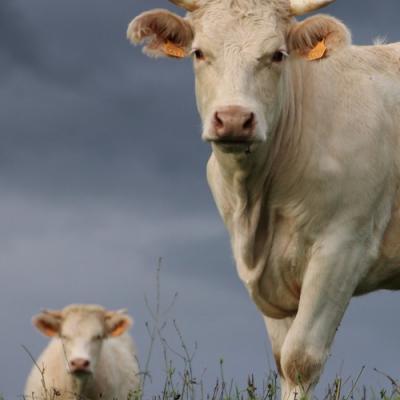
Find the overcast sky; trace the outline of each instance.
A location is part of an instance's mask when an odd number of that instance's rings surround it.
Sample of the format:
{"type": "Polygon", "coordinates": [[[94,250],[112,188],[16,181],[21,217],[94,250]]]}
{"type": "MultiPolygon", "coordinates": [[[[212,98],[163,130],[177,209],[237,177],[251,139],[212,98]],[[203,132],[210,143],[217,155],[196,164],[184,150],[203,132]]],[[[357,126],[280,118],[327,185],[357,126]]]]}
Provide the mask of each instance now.
{"type": "MultiPolygon", "coordinates": [[[[177,320],[188,345],[199,344],[194,364],[198,376],[206,368],[205,379],[213,383],[219,370],[218,359],[225,358],[225,375],[244,385],[248,374],[254,373],[259,382],[269,367],[274,365],[262,320],[236,275],[227,235],[218,215],[206,183],[205,166],[210,150],[200,139],[200,122],[195,109],[192,71],[189,61],[151,60],[126,42],[125,33],[128,22],[142,10],[161,6],[177,11],[165,1],[99,0],[0,0],[0,7],[0,275],[1,279],[0,302],[0,392],[9,400],[20,396],[32,362],[20,346],[25,344],[36,357],[47,342],[31,327],[30,318],[42,308],[60,308],[72,302],[98,303],[110,308],[128,307],[136,322],[132,332],[136,340],[140,359],[145,359],[148,342],[144,321],[151,319],[143,300],[145,294],[154,299],[156,260],[163,256],[162,290],[165,301],[179,291],[179,298],[170,316],[177,320]]],[[[322,382],[322,388],[338,374],[355,378],[363,365],[368,369],[361,379],[362,383],[376,387],[386,381],[371,370],[375,367],[400,379],[399,348],[400,326],[400,294],[377,293],[353,301],[340,328],[322,382]]],[[[370,43],[377,36],[386,37],[388,41],[400,41],[400,2],[396,0],[375,1],[339,0],[325,11],[344,20],[352,30],[354,41],[360,44],[370,43]]],[[[160,387],[162,373],[161,356],[157,353],[152,365],[155,381],[150,391],[160,387]]],[[[165,332],[169,341],[176,344],[176,334],[170,328],[165,332]]]]}

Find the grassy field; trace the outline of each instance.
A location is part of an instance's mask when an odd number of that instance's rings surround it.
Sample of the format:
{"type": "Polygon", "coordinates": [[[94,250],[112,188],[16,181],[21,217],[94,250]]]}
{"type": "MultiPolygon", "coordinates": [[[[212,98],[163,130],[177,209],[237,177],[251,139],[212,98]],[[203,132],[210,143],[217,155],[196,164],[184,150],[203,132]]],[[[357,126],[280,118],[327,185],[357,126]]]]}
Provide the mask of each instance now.
{"type": "MultiPolygon", "coordinates": [[[[220,359],[220,376],[215,379],[215,384],[206,386],[203,381],[202,376],[194,376],[193,367],[195,351],[190,353],[174,320],[175,327],[181,341],[181,348],[177,350],[171,348],[162,336],[154,337],[162,342],[164,354],[164,385],[161,393],[151,393],[146,386],[146,381],[151,375],[151,371],[143,370],[142,377],[142,389],[133,396],[135,400],[151,399],[156,400],[280,400],[279,377],[275,371],[271,371],[258,382],[252,374],[247,377],[247,385],[243,387],[238,386],[234,381],[226,378],[224,374],[224,361],[220,359]]],[[[338,377],[326,388],[323,396],[318,400],[400,400],[400,383],[391,377],[376,370],[376,373],[384,375],[387,381],[387,387],[378,389],[358,384],[364,370],[363,366],[355,380],[338,377]]],[[[305,396],[299,393],[298,400],[304,400],[305,396]]]]}
{"type": "MultiPolygon", "coordinates": [[[[226,378],[224,374],[224,361],[220,359],[220,376],[215,379],[215,384],[206,386],[203,381],[202,376],[193,375],[195,356],[195,348],[191,353],[186,345],[175,321],[172,322],[180,339],[180,349],[172,349],[162,335],[162,330],[154,329],[152,339],[154,344],[158,339],[163,347],[164,359],[164,385],[161,393],[151,393],[147,390],[146,383],[152,372],[144,369],[142,373],[142,389],[133,395],[133,400],[151,399],[156,400],[280,400],[279,377],[275,371],[271,371],[258,382],[252,374],[247,377],[247,385],[243,387],[238,386],[234,381],[226,378]]],[[[326,388],[323,396],[318,400],[400,400],[400,383],[391,377],[377,370],[375,372],[384,376],[387,382],[387,387],[378,389],[358,384],[364,370],[363,366],[355,380],[338,377],[326,388]]],[[[304,400],[307,398],[300,392],[297,400],[304,400]]]]}
{"type": "MultiPolygon", "coordinates": [[[[239,386],[233,381],[226,377],[224,373],[224,361],[220,359],[219,364],[220,375],[215,378],[215,385],[204,385],[203,376],[197,376],[192,372],[196,370],[195,365],[196,345],[190,350],[176,321],[167,319],[169,312],[174,306],[176,299],[176,295],[168,302],[165,308],[161,307],[162,302],[160,296],[160,275],[161,259],[156,276],[156,292],[155,306],[151,307],[150,303],[146,297],[145,302],[151,318],[146,324],[150,342],[146,358],[142,366],[142,386],[138,393],[133,394],[134,400],[152,399],[157,400],[280,400],[279,377],[275,371],[270,371],[258,382],[251,373],[247,378],[247,384],[244,388],[239,386]],[[151,393],[146,386],[151,376],[150,364],[155,344],[161,345],[163,356],[164,385],[161,393],[151,393]],[[172,348],[166,339],[163,333],[168,324],[173,326],[178,338],[178,348],[172,348]]],[[[365,368],[361,367],[358,375],[354,380],[337,377],[325,390],[325,394],[317,400],[400,400],[400,383],[385,373],[375,370],[376,374],[384,376],[387,383],[387,387],[377,389],[358,384],[365,368]]],[[[303,395],[299,393],[298,400],[304,399],[303,395]]]]}
{"type": "MultiPolygon", "coordinates": [[[[190,347],[186,342],[177,322],[169,317],[171,311],[174,307],[177,297],[177,293],[168,301],[162,301],[160,291],[160,280],[161,260],[156,275],[156,283],[155,298],[152,302],[145,296],[145,303],[150,316],[149,320],[146,324],[149,342],[145,357],[140,364],[140,387],[136,392],[131,394],[128,400],[280,400],[279,377],[275,371],[270,371],[261,379],[249,374],[246,378],[247,384],[243,387],[224,375],[224,359],[219,359],[219,376],[215,378],[213,385],[203,381],[204,372],[198,376],[193,372],[198,370],[195,365],[195,360],[197,345],[190,347]],[[152,382],[152,361],[155,351],[161,350],[162,354],[162,365],[157,365],[157,369],[162,369],[162,388],[155,394],[152,382]],[[165,331],[167,327],[172,327],[177,339],[173,347],[166,338],[165,331]]],[[[356,379],[338,377],[324,390],[324,395],[317,400],[400,400],[400,382],[380,371],[375,369],[375,373],[384,377],[387,384],[385,388],[376,388],[368,387],[359,383],[366,368],[362,367],[356,379]]],[[[59,395],[57,392],[45,389],[46,399],[37,398],[28,400],[56,400],[59,395]]],[[[299,392],[297,400],[305,400],[305,396],[299,392]]],[[[25,350],[34,363],[35,361],[26,347],[25,350]]],[[[42,373],[42,381],[45,388],[46,384],[42,373]]],[[[0,393],[0,400],[4,400],[0,393]]]]}

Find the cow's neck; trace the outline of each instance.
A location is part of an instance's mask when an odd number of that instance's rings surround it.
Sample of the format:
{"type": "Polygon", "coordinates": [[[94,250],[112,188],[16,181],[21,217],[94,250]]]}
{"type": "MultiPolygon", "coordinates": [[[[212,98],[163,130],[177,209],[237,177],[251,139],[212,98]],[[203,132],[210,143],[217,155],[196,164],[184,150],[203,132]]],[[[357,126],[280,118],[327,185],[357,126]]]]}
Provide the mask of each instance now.
{"type": "Polygon", "coordinates": [[[261,156],[267,147],[263,145],[250,154],[230,154],[224,153],[215,146],[213,151],[222,185],[225,194],[224,199],[228,204],[228,212],[225,216],[225,222],[229,230],[234,254],[238,267],[239,274],[245,282],[255,278],[258,255],[257,252],[258,248],[255,244],[257,240],[258,227],[269,217],[261,214],[267,211],[267,201],[270,179],[268,160],[261,156]]]}
{"type": "Polygon", "coordinates": [[[213,145],[213,151],[219,174],[228,197],[229,211],[224,217],[229,230],[235,259],[239,275],[247,287],[252,297],[258,306],[266,315],[277,316],[281,314],[280,310],[263,299],[259,292],[259,279],[267,266],[274,234],[275,217],[278,205],[284,203],[302,168],[297,161],[298,146],[300,146],[301,112],[300,107],[302,94],[300,89],[295,93],[291,90],[293,86],[289,79],[296,79],[291,75],[301,73],[299,66],[294,66],[294,71],[288,71],[281,83],[282,99],[274,127],[268,135],[269,139],[265,144],[260,145],[249,153],[235,154],[225,153],[213,145]]]}

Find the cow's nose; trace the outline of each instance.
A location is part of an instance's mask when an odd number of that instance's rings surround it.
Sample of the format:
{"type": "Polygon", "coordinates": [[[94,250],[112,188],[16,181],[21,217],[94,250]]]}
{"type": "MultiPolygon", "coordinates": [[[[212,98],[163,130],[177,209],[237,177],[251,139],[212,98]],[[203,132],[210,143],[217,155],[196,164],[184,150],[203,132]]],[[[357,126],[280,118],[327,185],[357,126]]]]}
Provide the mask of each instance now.
{"type": "Polygon", "coordinates": [[[241,106],[227,106],[219,108],[215,113],[213,120],[213,127],[216,137],[221,140],[244,141],[249,140],[254,133],[255,123],[255,117],[253,112],[241,106]]]}
{"type": "Polygon", "coordinates": [[[88,359],[80,358],[76,358],[70,361],[70,368],[71,372],[89,372],[90,362],[88,359]]]}

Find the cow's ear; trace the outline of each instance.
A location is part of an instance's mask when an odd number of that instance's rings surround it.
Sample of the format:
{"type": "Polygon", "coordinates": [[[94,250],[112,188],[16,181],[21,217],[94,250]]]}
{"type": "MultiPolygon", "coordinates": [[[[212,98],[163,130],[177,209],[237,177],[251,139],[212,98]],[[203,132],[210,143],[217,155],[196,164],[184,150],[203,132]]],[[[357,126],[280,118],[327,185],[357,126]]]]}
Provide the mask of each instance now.
{"type": "Polygon", "coordinates": [[[288,35],[288,45],[289,51],[294,52],[310,60],[325,58],[344,47],[351,45],[351,34],[344,24],[338,20],[332,17],[324,15],[317,15],[306,19],[302,22],[296,23],[290,28],[288,35]]]}
{"type": "Polygon", "coordinates": [[[107,311],[105,315],[105,320],[106,334],[107,336],[116,337],[121,335],[125,332],[132,326],[133,322],[132,318],[125,314],[125,310],[118,311],[107,311]]]}
{"type": "Polygon", "coordinates": [[[157,9],[151,11],[145,12],[136,17],[128,26],[127,36],[130,41],[135,44],[144,43],[143,51],[148,55],[155,57],[164,56],[168,56],[178,58],[182,58],[188,55],[193,38],[193,31],[189,22],[183,18],[166,10],[157,9]]]}
{"type": "Polygon", "coordinates": [[[39,314],[33,317],[32,322],[35,327],[43,334],[46,336],[52,337],[58,335],[60,331],[62,320],[62,315],[61,311],[54,311],[44,310],[39,314]]]}

